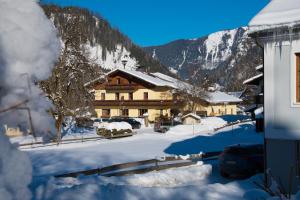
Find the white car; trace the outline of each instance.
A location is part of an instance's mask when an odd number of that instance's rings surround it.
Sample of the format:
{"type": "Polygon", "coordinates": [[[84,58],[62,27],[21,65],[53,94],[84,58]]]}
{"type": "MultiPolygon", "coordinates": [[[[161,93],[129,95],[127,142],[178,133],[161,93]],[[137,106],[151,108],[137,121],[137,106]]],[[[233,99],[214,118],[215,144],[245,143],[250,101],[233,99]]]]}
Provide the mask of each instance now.
{"type": "Polygon", "coordinates": [[[107,125],[108,124],[108,120],[110,119],[102,118],[96,118],[95,120],[94,118],[93,127],[103,127],[107,125]]]}

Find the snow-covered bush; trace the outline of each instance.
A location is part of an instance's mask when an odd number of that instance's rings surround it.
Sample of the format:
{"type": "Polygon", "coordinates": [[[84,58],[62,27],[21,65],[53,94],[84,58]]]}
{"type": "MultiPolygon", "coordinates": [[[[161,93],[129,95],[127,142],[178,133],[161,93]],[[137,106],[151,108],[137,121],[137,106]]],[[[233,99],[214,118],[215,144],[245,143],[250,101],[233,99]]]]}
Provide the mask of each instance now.
{"type": "Polygon", "coordinates": [[[116,129],[117,131],[122,130],[132,130],[132,126],[129,123],[125,122],[110,122],[112,123],[103,124],[105,125],[101,128],[104,128],[108,130],[112,130],[116,129]]]}
{"type": "Polygon", "coordinates": [[[118,135],[123,135],[128,133],[132,133],[132,127],[129,123],[125,122],[113,122],[109,123],[104,123],[100,124],[97,128],[97,134],[106,137],[110,137],[118,135]]]}

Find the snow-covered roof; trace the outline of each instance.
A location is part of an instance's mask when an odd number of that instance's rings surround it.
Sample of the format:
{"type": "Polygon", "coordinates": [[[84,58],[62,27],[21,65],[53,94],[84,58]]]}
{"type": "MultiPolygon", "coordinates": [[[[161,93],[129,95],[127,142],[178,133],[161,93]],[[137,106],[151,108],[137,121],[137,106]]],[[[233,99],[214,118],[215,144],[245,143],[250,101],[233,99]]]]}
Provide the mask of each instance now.
{"type": "Polygon", "coordinates": [[[239,98],[243,95],[244,91],[243,89],[243,91],[229,92],[228,93],[228,94],[236,97],[237,98],[239,98]]]}
{"type": "Polygon", "coordinates": [[[237,103],[242,102],[242,100],[234,96],[224,93],[224,92],[217,91],[215,92],[210,92],[208,93],[208,97],[204,99],[207,101],[207,102],[216,104],[221,103],[237,103]]]}
{"type": "Polygon", "coordinates": [[[157,77],[166,81],[172,82],[176,83],[174,82],[180,81],[178,79],[171,77],[167,75],[163,74],[159,72],[154,72],[156,73],[150,73],[154,76],[157,77]]]}
{"type": "Polygon", "coordinates": [[[187,89],[192,87],[193,86],[188,83],[175,78],[169,76],[158,72],[153,73],[151,74],[156,77],[172,83],[173,84],[173,88],[180,89],[187,89]]]}
{"type": "Polygon", "coordinates": [[[196,119],[201,120],[201,117],[193,113],[190,113],[185,115],[181,118],[192,117],[196,119]]]}
{"type": "Polygon", "coordinates": [[[134,70],[130,70],[118,68],[118,69],[113,70],[107,73],[107,75],[109,75],[117,71],[120,71],[135,77],[141,80],[143,80],[156,86],[163,86],[174,87],[173,83],[159,78],[154,76],[152,76],[143,72],[134,70]]]}
{"type": "Polygon", "coordinates": [[[300,24],[300,5],[299,0],[273,0],[264,8],[251,20],[249,24],[251,33],[280,27],[287,26],[294,26],[300,24]]]}
{"type": "Polygon", "coordinates": [[[262,76],[263,78],[263,73],[259,74],[244,81],[243,84],[248,84],[252,82],[261,78],[262,76]]]}
{"type": "Polygon", "coordinates": [[[106,74],[108,75],[113,73],[117,71],[120,71],[126,73],[135,77],[139,79],[143,80],[156,86],[165,86],[170,87],[174,89],[182,89],[186,88],[191,87],[191,85],[178,79],[174,78],[164,74],[157,72],[148,74],[144,72],[132,70],[128,70],[119,68],[114,70],[113,70],[106,74]]]}
{"type": "Polygon", "coordinates": [[[255,115],[255,117],[256,119],[263,118],[263,114],[264,110],[263,107],[260,107],[258,108],[254,111],[255,115]]]}
{"type": "Polygon", "coordinates": [[[250,105],[246,107],[243,109],[245,113],[246,112],[253,112],[257,107],[257,105],[255,104],[251,104],[253,105],[250,105]]]}
{"type": "Polygon", "coordinates": [[[84,84],[84,87],[86,87],[100,80],[105,80],[105,76],[101,76],[88,82],[84,84]]]}
{"type": "Polygon", "coordinates": [[[262,69],[263,69],[263,65],[260,65],[256,67],[257,72],[258,71],[262,69]]]}

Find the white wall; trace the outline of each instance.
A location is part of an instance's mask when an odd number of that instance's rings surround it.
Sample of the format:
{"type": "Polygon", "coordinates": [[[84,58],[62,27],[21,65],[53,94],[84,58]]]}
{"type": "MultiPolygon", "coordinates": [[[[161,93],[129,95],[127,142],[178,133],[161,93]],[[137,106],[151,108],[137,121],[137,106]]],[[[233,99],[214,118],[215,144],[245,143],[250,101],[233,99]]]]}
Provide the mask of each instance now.
{"type": "Polygon", "coordinates": [[[271,139],[300,139],[300,105],[295,103],[296,81],[295,83],[296,75],[296,58],[295,53],[300,51],[300,40],[295,41],[271,42],[266,42],[264,46],[264,67],[265,71],[264,75],[265,107],[265,137],[271,139]]]}

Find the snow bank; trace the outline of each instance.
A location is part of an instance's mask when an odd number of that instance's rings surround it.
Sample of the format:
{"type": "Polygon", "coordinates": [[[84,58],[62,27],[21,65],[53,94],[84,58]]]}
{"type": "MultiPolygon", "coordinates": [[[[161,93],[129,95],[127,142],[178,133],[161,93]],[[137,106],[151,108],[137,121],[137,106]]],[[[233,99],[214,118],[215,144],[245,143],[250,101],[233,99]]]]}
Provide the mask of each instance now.
{"type": "Polygon", "coordinates": [[[2,134],[4,133],[0,131],[0,200],[8,200],[12,199],[19,200],[27,200],[31,199],[31,194],[28,187],[31,181],[31,176],[32,172],[31,163],[29,159],[26,154],[18,150],[11,145],[7,137],[2,134]]]}
{"type": "MultiPolygon", "coordinates": [[[[163,182],[167,185],[148,187],[144,187],[135,183],[131,185],[126,182],[126,185],[117,185],[110,183],[104,184],[100,177],[92,176],[94,177],[84,177],[77,179],[70,178],[58,180],[51,179],[48,184],[43,196],[42,189],[40,196],[44,197],[36,199],[55,199],[62,200],[71,199],[75,200],[96,199],[135,200],[144,199],[142,200],[163,199],[168,199],[179,200],[183,199],[196,200],[239,200],[243,199],[243,194],[248,190],[255,187],[253,183],[253,178],[242,181],[235,181],[225,184],[219,183],[209,180],[205,174],[202,178],[196,180],[197,174],[185,178],[191,178],[195,182],[182,185],[178,185],[175,187],[168,187],[169,182],[163,182]]],[[[127,177],[116,177],[112,179],[120,180],[127,177]]],[[[180,180],[182,175],[181,171],[178,175],[178,180],[180,180]]],[[[137,175],[141,177],[150,175],[150,173],[142,175],[137,175]]],[[[165,177],[157,177],[158,181],[165,177]]],[[[187,168],[180,168],[184,171],[187,168]]],[[[175,171],[175,168],[169,171],[175,171]]],[[[142,183],[138,180],[135,180],[139,183],[142,183]]]]}
{"type": "Polygon", "coordinates": [[[250,28],[250,32],[262,31],[263,30],[280,27],[281,26],[293,26],[297,24],[300,24],[300,7],[299,0],[273,0],[262,10],[251,20],[249,24],[250,28]]]}
{"type": "Polygon", "coordinates": [[[167,133],[167,134],[174,135],[184,135],[201,134],[208,135],[216,128],[221,127],[227,124],[227,122],[221,118],[217,117],[208,117],[202,119],[200,124],[192,125],[178,125],[171,128],[170,129],[167,133]]]}
{"type": "Polygon", "coordinates": [[[106,185],[106,184],[123,185],[131,185],[143,187],[173,187],[196,181],[202,180],[206,178],[211,174],[212,170],[212,165],[204,165],[200,164],[198,165],[193,165],[193,166],[177,168],[160,171],[156,171],[144,174],[139,174],[127,176],[119,177],[99,177],[99,181],[106,185]]]}
{"type": "Polygon", "coordinates": [[[103,123],[97,128],[104,128],[108,130],[114,130],[112,129],[120,130],[124,130],[128,129],[132,130],[132,126],[129,123],[125,122],[113,122],[109,123],[103,123]]]}
{"type": "Polygon", "coordinates": [[[265,200],[269,198],[271,196],[268,193],[260,189],[252,189],[248,191],[244,194],[243,198],[246,200],[250,200],[265,199],[265,200]]]}

